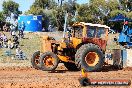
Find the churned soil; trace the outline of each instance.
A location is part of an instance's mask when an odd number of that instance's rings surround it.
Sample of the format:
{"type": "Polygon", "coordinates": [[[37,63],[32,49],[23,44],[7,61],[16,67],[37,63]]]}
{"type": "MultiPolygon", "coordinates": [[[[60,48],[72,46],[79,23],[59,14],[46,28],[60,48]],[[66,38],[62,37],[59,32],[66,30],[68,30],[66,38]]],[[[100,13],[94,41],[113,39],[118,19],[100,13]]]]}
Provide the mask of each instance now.
{"type": "MultiPolygon", "coordinates": [[[[64,66],[59,66],[57,70],[53,72],[49,72],[45,71],[37,70],[31,67],[10,67],[0,68],[0,88],[81,88],[80,84],[78,80],[80,77],[81,72],[79,71],[70,71],[66,70],[64,66]]],[[[89,78],[92,79],[128,79],[132,80],[132,68],[126,68],[122,70],[104,70],[101,72],[89,72],[87,73],[89,78]]],[[[85,88],[132,88],[132,85],[128,86],[88,86],[85,88]]]]}
{"type": "MultiPolygon", "coordinates": [[[[55,37],[56,40],[58,40],[63,37],[62,36],[63,33],[48,33],[44,32],[46,33],[38,33],[34,34],[32,33],[28,33],[25,35],[26,39],[22,40],[21,40],[20,44],[22,49],[26,55],[28,60],[22,61],[17,60],[13,60],[4,56],[5,49],[4,51],[0,50],[0,88],[81,88],[79,81],[80,76],[81,72],[79,71],[68,71],[63,65],[59,65],[56,71],[52,72],[43,71],[41,70],[37,70],[31,67],[31,57],[34,52],[40,49],[40,42],[38,34],[39,35],[48,35],[54,37],[55,37]]],[[[88,77],[91,79],[130,79],[132,82],[132,68],[128,68],[128,67],[122,70],[115,70],[112,68],[105,67],[101,72],[88,72],[88,77]]],[[[85,88],[132,88],[132,85],[128,86],[88,86],[85,88]]],[[[108,49],[112,49],[116,47],[112,40],[114,36],[109,38],[112,38],[108,40],[111,40],[107,43],[110,45],[106,48],[108,49]]]]}

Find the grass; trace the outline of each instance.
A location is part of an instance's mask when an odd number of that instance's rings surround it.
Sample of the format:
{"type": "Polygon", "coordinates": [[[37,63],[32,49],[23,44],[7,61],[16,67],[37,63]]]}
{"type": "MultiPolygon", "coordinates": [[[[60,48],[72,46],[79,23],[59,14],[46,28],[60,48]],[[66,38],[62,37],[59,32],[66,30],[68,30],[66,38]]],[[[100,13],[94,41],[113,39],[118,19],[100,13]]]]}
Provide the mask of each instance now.
{"type": "Polygon", "coordinates": [[[22,49],[26,54],[29,59],[33,53],[38,50],[40,50],[40,40],[39,36],[34,34],[28,33],[25,37],[26,39],[21,40],[20,43],[22,49]]]}
{"type": "MultiPolygon", "coordinates": [[[[26,55],[27,56],[27,60],[17,60],[11,59],[14,57],[15,53],[15,49],[12,49],[11,52],[12,55],[11,56],[7,56],[5,55],[5,51],[9,50],[10,49],[2,48],[0,50],[0,63],[14,63],[19,64],[28,63],[30,66],[31,57],[34,52],[40,49],[40,39],[38,35],[31,33],[26,33],[25,38],[26,39],[21,39],[20,42],[20,46],[22,50],[26,55]]],[[[10,34],[9,33],[5,33],[8,37],[9,39],[10,35],[9,37],[10,34]]]]}
{"type": "MultiPolygon", "coordinates": [[[[55,32],[51,33],[50,32],[48,33],[45,32],[41,33],[25,33],[25,39],[21,39],[20,42],[20,47],[25,54],[26,54],[27,58],[27,60],[15,60],[11,58],[14,57],[15,53],[15,49],[13,49],[12,48],[11,53],[14,55],[8,56],[5,55],[5,51],[9,50],[10,49],[1,48],[0,51],[0,67],[2,63],[3,65],[3,63],[7,65],[6,63],[10,64],[9,65],[13,64],[18,65],[22,65],[31,66],[31,58],[34,52],[38,51],[39,50],[40,50],[41,45],[40,36],[41,34],[41,36],[46,35],[53,37],[55,37],[55,39],[59,40],[60,38],[61,35],[62,37],[62,33],[55,32]]],[[[10,37],[10,34],[6,32],[7,33],[5,33],[9,40],[10,37]]]]}

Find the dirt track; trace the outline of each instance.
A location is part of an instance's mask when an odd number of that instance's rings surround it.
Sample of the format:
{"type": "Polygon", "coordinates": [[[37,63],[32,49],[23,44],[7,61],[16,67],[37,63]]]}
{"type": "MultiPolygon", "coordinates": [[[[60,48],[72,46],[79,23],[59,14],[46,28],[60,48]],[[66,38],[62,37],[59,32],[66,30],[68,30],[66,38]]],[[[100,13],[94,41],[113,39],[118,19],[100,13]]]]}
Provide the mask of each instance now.
{"type": "MultiPolygon", "coordinates": [[[[72,72],[65,70],[66,69],[62,66],[59,66],[58,71],[50,73],[51,72],[45,72],[40,70],[36,70],[30,67],[31,66],[31,62],[30,60],[31,56],[34,52],[35,51],[39,49],[39,48],[35,46],[40,46],[35,42],[39,39],[34,37],[36,37],[31,34],[29,34],[27,38],[31,39],[30,40],[30,41],[26,40],[27,39],[23,40],[22,45],[26,45],[21,47],[28,56],[29,58],[29,60],[21,61],[11,60],[9,57],[8,59],[1,57],[2,63],[0,63],[0,88],[81,88],[80,84],[79,83],[78,78],[79,78],[81,73],[80,71],[76,72],[72,72]],[[30,47],[30,42],[31,40],[33,45],[31,46],[30,47]],[[24,66],[28,66],[29,67],[24,67],[24,66]]],[[[105,72],[92,72],[88,74],[90,79],[130,79],[132,82],[132,69],[128,68],[130,69],[121,70],[117,71],[113,71],[113,69],[109,69],[102,70],[105,72]]],[[[98,86],[100,87],[94,86],[89,87],[87,88],[115,88],[115,86],[98,86]]],[[[116,86],[116,88],[132,88],[132,84],[131,86],[125,86],[119,87],[121,86],[116,86]]],[[[53,38],[54,37],[59,34],[54,34],[53,38]]],[[[115,46],[116,45],[112,45],[111,47],[115,46]]],[[[44,35],[47,34],[46,32],[44,35]]],[[[62,34],[61,32],[60,34],[62,34]]]]}
{"type": "MultiPolygon", "coordinates": [[[[18,68],[20,67],[13,67],[9,68],[5,67],[7,68],[0,68],[0,88],[79,88],[81,87],[79,83],[78,79],[80,76],[80,72],[70,72],[66,70],[62,69],[55,72],[45,72],[40,70],[36,70],[32,68],[28,67],[18,68]]],[[[124,70],[113,71],[105,72],[93,72],[89,73],[89,77],[93,79],[114,79],[112,78],[119,79],[131,79],[132,81],[132,69],[126,69],[124,70]]],[[[125,86],[119,87],[121,86],[116,86],[116,88],[132,88],[132,84],[131,86],[125,86]]],[[[115,86],[107,86],[107,88],[115,88],[115,86]]],[[[97,87],[100,88],[106,88],[106,86],[99,86],[97,87]]],[[[90,88],[96,88],[97,86],[90,86],[92,87],[87,87],[90,88]]]]}

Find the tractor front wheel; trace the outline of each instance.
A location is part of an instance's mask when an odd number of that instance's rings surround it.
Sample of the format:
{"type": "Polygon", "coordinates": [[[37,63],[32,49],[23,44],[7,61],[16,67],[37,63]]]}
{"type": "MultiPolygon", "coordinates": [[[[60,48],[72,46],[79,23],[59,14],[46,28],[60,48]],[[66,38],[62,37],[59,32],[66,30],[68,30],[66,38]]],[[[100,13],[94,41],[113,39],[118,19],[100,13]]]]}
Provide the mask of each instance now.
{"type": "Polygon", "coordinates": [[[40,60],[40,65],[42,70],[45,71],[52,71],[56,69],[59,63],[59,59],[57,55],[52,52],[45,52],[45,53],[41,55],[40,60]]]}
{"type": "Polygon", "coordinates": [[[31,63],[33,67],[33,68],[38,69],[40,68],[39,65],[40,60],[39,62],[40,58],[39,60],[40,56],[40,51],[38,51],[34,53],[31,59],[31,63]]]}

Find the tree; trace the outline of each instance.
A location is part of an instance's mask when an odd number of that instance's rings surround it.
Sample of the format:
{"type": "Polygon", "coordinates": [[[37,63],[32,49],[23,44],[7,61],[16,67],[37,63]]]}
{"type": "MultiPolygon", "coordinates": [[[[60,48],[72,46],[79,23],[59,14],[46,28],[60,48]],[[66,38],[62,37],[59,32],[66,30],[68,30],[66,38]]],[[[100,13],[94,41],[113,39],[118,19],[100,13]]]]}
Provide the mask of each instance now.
{"type": "MultiPolygon", "coordinates": [[[[68,2],[63,2],[65,3],[61,2],[61,4],[54,10],[56,10],[56,14],[55,14],[57,26],[59,31],[63,31],[63,27],[65,20],[65,16],[67,12],[69,16],[68,15],[68,19],[67,24],[72,24],[73,23],[71,19],[73,18],[75,14],[76,8],[77,5],[76,0],[68,0],[68,2]]],[[[60,0],[62,1],[64,0],[60,0]]]]}
{"type": "Polygon", "coordinates": [[[34,7],[39,7],[43,9],[51,9],[55,7],[53,6],[56,6],[55,0],[35,0],[35,2],[33,4],[34,7]]]}
{"type": "Polygon", "coordinates": [[[10,16],[11,13],[20,14],[22,12],[18,10],[20,9],[17,8],[19,8],[19,4],[13,1],[9,0],[10,1],[4,1],[2,5],[3,7],[3,12],[5,15],[10,16]]]}
{"type": "Polygon", "coordinates": [[[31,9],[24,13],[27,14],[39,15],[43,15],[44,14],[43,10],[45,10],[40,7],[36,7],[33,5],[29,8],[31,9]]]}
{"type": "Polygon", "coordinates": [[[127,15],[127,17],[132,19],[132,12],[128,12],[127,15]]]}
{"type": "Polygon", "coordinates": [[[83,4],[78,7],[80,8],[77,8],[78,14],[78,16],[77,17],[80,22],[92,22],[93,17],[92,16],[92,12],[90,11],[92,11],[88,5],[87,4],[83,4]]]}
{"type": "Polygon", "coordinates": [[[132,9],[132,1],[130,0],[118,0],[120,1],[122,6],[124,10],[129,11],[131,11],[132,9]]]}
{"type": "Polygon", "coordinates": [[[4,17],[3,12],[0,12],[0,21],[4,21],[5,20],[4,17]]]}
{"type": "Polygon", "coordinates": [[[78,12],[78,17],[79,21],[88,22],[96,23],[100,23],[101,19],[101,17],[105,16],[100,12],[99,6],[102,10],[102,6],[104,8],[106,8],[106,4],[105,1],[101,0],[90,0],[90,1],[89,5],[88,3],[80,5],[78,9],[77,8],[78,12]]]}
{"type": "Polygon", "coordinates": [[[93,18],[92,21],[93,19],[95,23],[98,23],[107,24],[107,20],[111,17],[110,16],[111,11],[116,10],[118,9],[119,5],[117,1],[115,0],[110,0],[106,2],[105,0],[91,0],[90,5],[90,9],[92,9],[91,13],[92,13],[93,18]]]}
{"type": "MultiPolygon", "coordinates": [[[[108,22],[109,19],[119,14],[123,14],[123,15],[128,17],[131,18],[131,12],[128,12],[124,9],[126,9],[124,6],[127,4],[124,2],[125,3],[121,2],[117,2],[117,0],[106,0],[108,1],[104,0],[90,0],[90,2],[88,5],[87,3],[85,4],[79,5],[78,10],[77,8],[78,12],[78,17],[79,21],[88,22],[94,23],[98,23],[107,25],[111,26],[111,23],[115,25],[116,29],[117,29],[121,30],[122,24],[121,22],[117,23],[116,21],[116,23],[108,22]],[[122,8],[118,8],[122,6],[123,8],[121,9],[122,8]]],[[[126,0],[121,0],[124,1],[126,0]]]]}
{"type": "MultiPolygon", "coordinates": [[[[109,22],[108,24],[108,19],[109,19],[119,14],[119,13],[125,15],[125,16],[129,16],[130,18],[130,15],[126,15],[131,12],[127,12],[123,9],[118,8],[121,6],[123,6],[122,3],[116,1],[118,0],[107,0],[109,1],[101,0],[90,0],[90,3],[88,4],[84,4],[80,5],[78,9],[77,8],[78,12],[79,16],[78,14],[79,21],[89,22],[96,23],[107,24],[108,26],[109,22]]],[[[124,4],[125,6],[125,3],[124,4]]]]}
{"type": "Polygon", "coordinates": [[[121,3],[123,2],[120,3],[116,0],[90,0],[90,3],[82,4],[80,5],[76,3],[76,0],[68,0],[68,2],[64,2],[64,0],[57,0],[62,2],[60,3],[55,3],[55,0],[35,0],[35,1],[28,12],[26,13],[30,14],[39,15],[43,15],[43,20],[47,20],[47,22],[50,22],[45,24],[51,24],[55,26],[57,26],[59,31],[63,31],[64,19],[66,12],[70,13],[69,14],[68,20],[68,24],[72,24],[74,22],[71,19],[75,17],[75,12],[78,12],[78,15],[76,17],[80,23],[80,21],[86,22],[99,23],[108,25],[108,19],[109,19],[120,13],[129,17],[131,17],[131,12],[127,12],[124,10],[125,8],[122,9],[118,8],[126,4],[124,3],[126,2],[121,3]]]}
{"type": "Polygon", "coordinates": [[[113,17],[119,14],[123,14],[125,17],[127,14],[127,12],[122,10],[113,10],[112,12],[111,10],[110,17],[113,17]]]}

